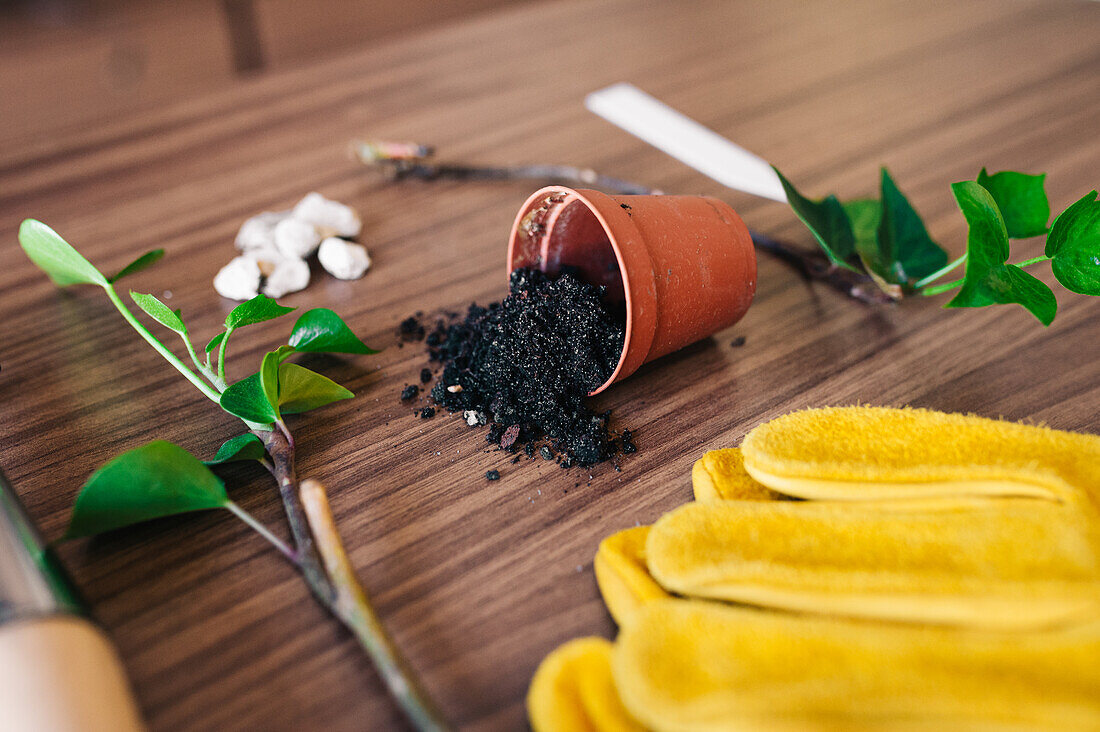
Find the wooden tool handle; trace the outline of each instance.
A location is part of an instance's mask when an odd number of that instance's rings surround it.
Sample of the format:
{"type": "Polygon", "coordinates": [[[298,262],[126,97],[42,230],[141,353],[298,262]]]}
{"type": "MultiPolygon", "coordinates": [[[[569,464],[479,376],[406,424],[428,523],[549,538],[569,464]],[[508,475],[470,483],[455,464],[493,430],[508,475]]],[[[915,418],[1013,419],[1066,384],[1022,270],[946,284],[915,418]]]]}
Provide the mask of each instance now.
{"type": "Polygon", "coordinates": [[[74,616],[53,616],[14,621],[0,626],[0,707],[4,729],[43,732],[137,732],[145,729],[134,701],[120,661],[104,634],[90,622],[74,616]]]}

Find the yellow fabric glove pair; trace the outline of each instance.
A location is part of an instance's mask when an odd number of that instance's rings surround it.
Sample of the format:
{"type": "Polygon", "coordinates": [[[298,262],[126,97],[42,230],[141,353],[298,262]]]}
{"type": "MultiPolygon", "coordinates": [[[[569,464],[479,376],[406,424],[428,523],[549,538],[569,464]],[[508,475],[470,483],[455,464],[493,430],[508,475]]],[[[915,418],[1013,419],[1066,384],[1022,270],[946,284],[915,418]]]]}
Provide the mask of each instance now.
{"type": "Polygon", "coordinates": [[[748,433],[741,448],[707,453],[692,470],[696,503],[680,507],[649,527],[632,528],[603,540],[595,558],[596,581],[622,632],[614,646],[600,638],[573,641],[547,657],[531,685],[529,711],[536,732],[651,728],[660,730],[973,728],[990,729],[1100,729],[1100,437],[923,410],[855,408],[809,410],[778,418],[748,433]],[[777,500],[788,495],[810,501],[777,500]]]}

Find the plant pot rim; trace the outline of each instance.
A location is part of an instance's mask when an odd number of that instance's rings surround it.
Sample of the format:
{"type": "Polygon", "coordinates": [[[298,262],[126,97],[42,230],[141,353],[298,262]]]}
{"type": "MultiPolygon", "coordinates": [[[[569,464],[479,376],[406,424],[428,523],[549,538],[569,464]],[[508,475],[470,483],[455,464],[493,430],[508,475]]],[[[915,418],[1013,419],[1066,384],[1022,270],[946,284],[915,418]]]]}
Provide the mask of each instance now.
{"type": "Polygon", "coordinates": [[[594,215],[606,234],[618,265],[626,302],[626,317],[622,350],[614,371],[599,387],[588,393],[593,396],[604,391],[620,378],[630,375],[644,363],[652,345],[656,330],[657,291],[653,268],[643,237],[628,213],[610,195],[591,189],[576,189],[561,185],[552,185],[540,189],[527,198],[516,216],[510,235],[507,258],[507,276],[517,267],[521,238],[539,237],[539,250],[536,264],[540,267],[549,260],[550,233],[557,219],[571,202],[580,202],[594,215]],[[533,228],[543,226],[541,233],[536,234],[533,228]],[[546,213],[543,217],[537,215],[541,209],[546,213]]]}

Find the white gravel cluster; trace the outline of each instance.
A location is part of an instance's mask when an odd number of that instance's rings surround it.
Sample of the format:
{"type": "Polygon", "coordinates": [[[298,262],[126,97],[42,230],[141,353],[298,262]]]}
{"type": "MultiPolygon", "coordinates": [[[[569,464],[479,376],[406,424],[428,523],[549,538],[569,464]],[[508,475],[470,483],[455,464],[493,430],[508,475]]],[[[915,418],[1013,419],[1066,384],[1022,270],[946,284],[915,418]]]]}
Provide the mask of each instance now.
{"type": "Polygon", "coordinates": [[[223,297],[241,301],[250,299],[260,293],[276,298],[304,289],[310,282],[310,269],[307,259],[316,252],[321,266],[336,278],[347,280],[359,279],[369,269],[371,261],[365,247],[347,240],[358,236],[362,229],[361,219],[355,209],[311,191],[291,211],[263,212],[243,222],[234,244],[241,253],[219,271],[214,280],[214,288],[223,297]]]}

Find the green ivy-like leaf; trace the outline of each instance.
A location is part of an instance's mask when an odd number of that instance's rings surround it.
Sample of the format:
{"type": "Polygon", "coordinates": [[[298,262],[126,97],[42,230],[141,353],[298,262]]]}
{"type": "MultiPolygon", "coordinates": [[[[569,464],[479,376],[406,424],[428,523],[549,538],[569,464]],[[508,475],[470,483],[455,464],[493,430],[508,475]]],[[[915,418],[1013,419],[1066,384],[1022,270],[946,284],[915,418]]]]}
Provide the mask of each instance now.
{"type": "Polygon", "coordinates": [[[262,440],[253,433],[244,433],[228,440],[221,445],[213,459],[203,462],[208,466],[218,465],[229,462],[256,460],[262,459],[267,455],[262,440]]]}
{"type": "Polygon", "coordinates": [[[857,199],[842,204],[851,224],[855,242],[855,251],[868,274],[879,288],[893,299],[901,299],[903,292],[900,283],[904,282],[892,257],[880,250],[880,239],[878,234],[882,213],[881,203],[874,199],[857,199]]]}
{"type": "Polygon", "coordinates": [[[156,297],[150,294],[146,294],[130,291],[130,296],[141,309],[159,323],[173,331],[183,335],[187,335],[187,329],[181,317],[179,310],[172,310],[156,297]]]}
{"type": "Polygon", "coordinates": [[[819,201],[814,201],[801,195],[795,187],[773,166],[785,191],[789,203],[797,216],[809,229],[830,261],[837,265],[855,271],[859,271],[846,261],[855,253],[855,238],[849,218],[840,202],[833,194],[819,201]]]}
{"type": "Polygon", "coordinates": [[[280,346],[273,352],[279,363],[281,363],[292,355],[298,351],[293,346],[287,345],[280,346]]]}
{"type": "Polygon", "coordinates": [[[293,363],[285,363],[279,366],[279,400],[280,412],[288,414],[299,413],[317,408],[339,400],[351,398],[353,393],[324,376],[293,363]]]}
{"type": "Polygon", "coordinates": [[[226,318],[225,325],[228,330],[233,330],[241,327],[271,320],[292,312],[295,308],[282,306],[265,295],[261,294],[236,306],[226,318]]]}
{"type": "Polygon", "coordinates": [[[1053,225],[1045,246],[1045,255],[1052,258],[1052,271],[1057,280],[1066,288],[1077,293],[1100,297],[1100,203],[1097,199],[1098,194],[1095,189],[1070,206],[1058,216],[1053,225]]]}
{"type": "Polygon", "coordinates": [[[283,353],[279,351],[265,353],[259,374],[261,389],[269,404],[274,410],[276,420],[280,418],[279,405],[279,366],[283,353]]]}
{"type": "Polygon", "coordinates": [[[262,424],[269,424],[275,422],[279,417],[278,413],[267,398],[261,385],[259,373],[255,373],[229,386],[222,394],[220,398],[220,404],[223,409],[233,415],[250,422],[262,424]]]}
{"type": "Polygon", "coordinates": [[[964,181],[952,185],[952,190],[969,226],[966,271],[960,292],[943,307],[979,307],[995,304],[1017,303],[1023,306],[1046,326],[1055,318],[1057,303],[1050,288],[1015,265],[1005,264],[1009,254],[1009,242],[1006,228],[996,203],[990,193],[976,182],[964,181]]]}
{"type": "Polygon", "coordinates": [[[946,265],[948,260],[948,253],[932,240],[920,216],[897,186],[886,168],[881,168],[881,196],[882,214],[878,232],[879,250],[883,259],[889,262],[896,279],[890,281],[904,285],[921,279],[937,271],[946,265]]]}
{"type": "Polygon", "coordinates": [[[19,242],[28,257],[58,285],[63,287],[78,284],[92,284],[103,286],[108,284],[106,278],[85,258],[48,226],[34,219],[27,219],[22,222],[19,232],[19,242]]]}
{"type": "Polygon", "coordinates": [[[88,536],[161,517],[193,511],[225,507],[228,500],[223,484],[206,466],[184,449],[166,441],[155,441],[119,455],[94,473],[78,495],[65,539],[88,536]]]}
{"type": "Polygon", "coordinates": [[[204,349],[206,353],[209,353],[216,349],[226,336],[227,332],[223,331],[212,338],[206,345],[204,349]]]}
{"type": "Polygon", "coordinates": [[[113,284],[124,277],[128,276],[147,268],[161,259],[164,255],[165,251],[162,249],[154,249],[140,256],[126,266],[115,274],[107,278],[109,282],[113,284]]]}
{"type": "Polygon", "coordinates": [[[372,354],[378,352],[369,347],[355,335],[342,319],[332,310],[325,308],[316,308],[306,312],[297,320],[288,343],[300,352],[312,352],[358,354],[372,354]]]}
{"type": "Polygon", "coordinates": [[[320,374],[293,363],[279,363],[279,350],[265,355],[264,366],[270,370],[273,364],[278,377],[269,377],[267,382],[275,384],[275,392],[269,397],[263,385],[260,371],[229,386],[221,396],[221,406],[228,412],[247,421],[258,423],[271,423],[281,418],[281,414],[295,414],[317,408],[338,400],[351,398],[353,393],[320,374]]]}
{"type": "Polygon", "coordinates": [[[857,199],[842,203],[842,207],[849,219],[855,242],[855,248],[858,253],[861,246],[874,246],[878,228],[882,213],[882,207],[880,202],[871,198],[857,199]]]}
{"type": "Polygon", "coordinates": [[[1031,175],[1013,171],[1002,171],[990,176],[983,167],[977,178],[977,183],[988,191],[1000,210],[1004,220],[1008,236],[1013,239],[1026,238],[1046,233],[1051,211],[1048,199],[1044,189],[1045,174],[1031,175]]]}

